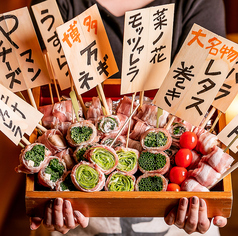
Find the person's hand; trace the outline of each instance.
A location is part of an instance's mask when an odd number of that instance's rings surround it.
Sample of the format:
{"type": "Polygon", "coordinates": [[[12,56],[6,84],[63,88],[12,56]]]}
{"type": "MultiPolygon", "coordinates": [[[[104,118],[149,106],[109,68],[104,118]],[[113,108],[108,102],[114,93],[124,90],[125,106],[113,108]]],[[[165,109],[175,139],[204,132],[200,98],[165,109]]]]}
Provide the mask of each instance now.
{"type": "MultiPolygon", "coordinates": [[[[194,232],[205,233],[209,228],[211,223],[211,219],[208,219],[207,212],[207,207],[206,202],[202,199],[197,198],[199,197],[194,196],[189,200],[186,198],[181,198],[178,207],[174,207],[164,218],[165,222],[169,225],[175,224],[178,228],[183,229],[189,234],[193,233],[194,232]]],[[[224,227],[227,223],[227,219],[221,216],[217,216],[213,218],[213,224],[219,227],[224,227]]]]}
{"type": "Polygon", "coordinates": [[[53,201],[52,199],[46,206],[44,219],[40,218],[41,217],[31,217],[30,220],[30,227],[32,230],[36,230],[40,225],[43,219],[43,225],[50,231],[58,231],[62,233],[62,234],[66,234],[70,229],[74,229],[75,228],[79,225],[84,228],[88,226],[89,218],[84,216],[83,214],[78,211],[74,210],[73,209],[71,204],[70,201],[61,199],[62,198],[57,198],[53,201]]]}

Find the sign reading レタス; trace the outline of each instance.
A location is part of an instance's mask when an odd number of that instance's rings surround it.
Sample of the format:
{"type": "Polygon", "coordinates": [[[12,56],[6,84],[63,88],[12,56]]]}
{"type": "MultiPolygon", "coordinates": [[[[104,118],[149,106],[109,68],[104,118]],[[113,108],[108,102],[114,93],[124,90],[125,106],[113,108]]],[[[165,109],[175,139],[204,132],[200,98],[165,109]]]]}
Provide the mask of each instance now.
{"type": "Polygon", "coordinates": [[[4,68],[3,73],[4,73],[1,77],[1,84],[5,85],[9,89],[14,92],[32,88],[47,84],[50,82],[47,70],[41,50],[27,7],[23,8],[0,15],[0,47],[2,60],[0,61],[1,65],[1,68],[4,68]],[[22,78],[24,78],[24,84],[22,79],[22,78]]]}
{"type": "Polygon", "coordinates": [[[44,1],[38,4],[32,6],[32,9],[42,36],[45,45],[55,74],[55,78],[58,80],[61,90],[67,89],[71,86],[70,81],[68,67],[66,60],[60,41],[56,32],[56,28],[64,23],[57,4],[55,0],[49,1],[44,1]]]}
{"type": "Polygon", "coordinates": [[[170,4],[126,12],[125,16],[124,37],[123,52],[122,67],[121,90],[121,94],[131,93],[159,88],[170,67],[171,59],[172,32],[173,26],[174,4],[170,4]]]}
{"type": "Polygon", "coordinates": [[[205,29],[198,25],[194,24],[174,62],[164,81],[154,99],[153,103],[172,114],[196,126],[200,124],[222,85],[228,73],[235,63],[238,56],[238,45],[205,29]]]}
{"type": "Polygon", "coordinates": [[[79,95],[85,92],[100,84],[105,80],[117,72],[118,70],[115,59],[110,46],[109,42],[97,5],[94,5],[78,16],[60,26],[56,30],[64,51],[76,88],[79,95]]]}

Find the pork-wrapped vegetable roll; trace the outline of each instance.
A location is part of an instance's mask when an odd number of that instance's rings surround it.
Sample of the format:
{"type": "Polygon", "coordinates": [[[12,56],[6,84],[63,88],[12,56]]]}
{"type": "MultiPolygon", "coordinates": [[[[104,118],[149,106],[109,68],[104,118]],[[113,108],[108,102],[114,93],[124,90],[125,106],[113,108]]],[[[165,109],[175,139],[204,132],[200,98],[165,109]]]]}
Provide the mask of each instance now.
{"type": "Polygon", "coordinates": [[[44,186],[49,187],[52,189],[54,189],[58,181],[66,174],[67,170],[64,160],[54,156],[50,156],[44,166],[38,173],[38,182],[44,186]]]}
{"type": "Polygon", "coordinates": [[[74,147],[78,146],[83,145],[89,144],[97,141],[97,131],[95,126],[90,122],[86,120],[79,122],[76,123],[71,125],[68,129],[67,133],[66,138],[70,145],[74,147]]]}
{"type": "Polygon", "coordinates": [[[163,151],[167,149],[171,146],[172,142],[172,140],[171,136],[167,130],[163,128],[154,128],[148,130],[144,133],[141,136],[141,144],[144,149],[150,150],[154,150],[163,151]]]}
{"type": "Polygon", "coordinates": [[[76,191],[77,189],[73,183],[71,179],[71,171],[68,171],[57,183],[55,189],[57,191],[76,191]]]}
{"type": "Polygon", "coordinates": [[[114,133],[118,131],[120,126],[120,119],[115,115],[109,115],[107,116],[101,116],[97,119],[96,123],[96,127],[100,136],[103,136],[110,133],[114,133]]]}
{"type": "MultiPolygon", "coordinates": [[[[101,141],[101,144],[104,145],[111,146],[109,145],[113,142],[117,135],[117,133],[112,133],[114,134],[109,134],[104,137],[101,141]]],[[[112,146],[115,150],[116,147],[126,146],[126,140],[125,136],[119,135],[112,146]]]]}
{"type": "Polygon", "coordinates": [[[138,169],[138,163],[139,151],[135,149],[129,148],[128,148],[121,147],[116,149],[116,152],[118,156],[118,161],[117,170],[130,174],[134,174],[138,169]]]}
{"type": "Polygon", "coordinates": [[[73,154],[73,157],[77,164],[78,163],[81,161],[87,161],[87,160],[84,156],[85,152],[90,148],[95,145],[97,144],[95,143],[91,144],[89,144],[78,146],[75,150],[73,154]]]}
{"type": "Polygon", "coordinates": [[[146,150],[142,151],[138,160],[139,166],[140,171],[143,173],[147,172],[151,173],[155,173],[164,174],[169,170],[170,166],[170,159],[166,153],[161,151],[155,151],[153,150],[149,151],[146,150]]]}
{"type": "Polygon", "coordinates": [[[146,173],[140,176],[139,177],[136,182],[135,189],[137,191],[166,191],[168,184],[168,182],[164,176],[160,174],[156,173],[155,174],[151,173],[146,173]]]}
{"type": "Polygon", "coordinates": [[[47,160],[51,153],[43,144],[39,143],[34,143],[29,145],[28,145],[23,149],[22,150],[20,155],[19,156],[19,161],[20,163],[18,167],[16,167],[15,171],[19,173],[31,174],[39,172],[42,167],[47,160]]]}
{"type": "Polygon", "coordinates": [[[97,145],[90,148],[86,151],[85,156],[90,162],[94,163],[101,169],[103,173],[107,175],[114,171],[118,163],[118,157],[115,150],[113,148],[103,145],[97,145]]]}
{"type": "Polygon", "coordinates": [[[177,123],[175,124],[170,126],[169,131],[170,134],[173,140],[173,142],[179,143],[180,137],[184,132],[188,131],[187,127],[183,124],[181,123],[177,123]]]}
{"type": "Polygon", "coordinates": [[[72,170],[71,177],[72,181],[76,188],[82,191],[87,192],[92,192],[99,191],[104,188],[105,182],[105,176],[101,170],[100,168],[93,163],[90,163],[85,161],[81,161],[79,164],[75,165],[73,169],[72,170]]]}
{"type": "Polygon", "coordinates": [[[106,191],[134,191],[135,181],[136,181],[135,176],[125,173],[119,171],[115,171],[109,175],[106,181],[105,187],[104,187],[106,191]]]}

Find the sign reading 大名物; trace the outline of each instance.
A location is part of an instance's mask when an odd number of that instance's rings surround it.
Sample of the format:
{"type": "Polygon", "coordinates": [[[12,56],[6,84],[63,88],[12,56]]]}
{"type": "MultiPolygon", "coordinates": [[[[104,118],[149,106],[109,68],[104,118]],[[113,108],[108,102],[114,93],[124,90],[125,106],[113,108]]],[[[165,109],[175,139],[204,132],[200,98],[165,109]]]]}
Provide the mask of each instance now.
{"type": "Polygon", "coordinates": [[[170,67],[171,59],[172,33],[173,27],[174,4],[167,4],[169,5],[164,5],[126,12],[125,17],[123,52],[122,67],[121,90],[121,94],[131,93],[159,88],[170,67]]]}

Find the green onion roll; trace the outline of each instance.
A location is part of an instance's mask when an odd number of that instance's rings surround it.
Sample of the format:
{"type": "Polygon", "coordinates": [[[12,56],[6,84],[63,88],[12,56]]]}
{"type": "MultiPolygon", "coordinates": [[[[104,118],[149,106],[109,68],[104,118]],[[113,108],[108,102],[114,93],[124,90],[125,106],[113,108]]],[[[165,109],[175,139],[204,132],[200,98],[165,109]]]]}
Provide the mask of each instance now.
{"type": "Polygon", "coordinates": [[[170,166],[170,159],[166,153],[161,151],[156,151],[152,150],[152,151],[151,151],[146,150],[142,151],[138,160],[139,166],[139,170],[143,173],[147,172],[151,173],[155,173],[164,174],[169,170],[170,166]]]}
{"type": "Polygon", "coordinates": [[[101,169],[97,167],[94,163],[90,163],[85,161],[81,161],[79,164],[75,165],[73,169],[72,170],[71,177],[72,181],[76,188],[82,191],[87,192],[92,192],[99,191],[104,188],[105,182],[105,176],[101,169]]]}
{"type": "Polygon", "coordinates": [[[143,148],[143,149],[152,150],[163,151],[167,149],[171,146],[172,142],[172,140],[171,136],[168,131],[164,128],[153,128],[146,131],[146,132],[141,135],[141,144],[143,148]]]}
{"type": "Polygon", "coordinates": [[[96,128],[90,121],[84,120],[85,121],[78,122],[71,125],[68,129],[67,133],[66,138],[69,144],[69,145],[74,147],[88,144],[99,141],[97,139],[97,132],[96,128]]]}
{"type": "Polygon", "coordinates": [[[136,182],[135,189],[135,191],[166,191],[168,184],[168,182],[164,176],[160,174],[156,173],[155,174],[151,173],[146,173],[140,176],[139,176],[136,182]]]}
{"type": "Polygon", "coordinates": [[[116,149],[116,152],[118,156],[118,161],[117,170],[123,172],[130,174],[134,174],[138,169],[138,163],[139,151],[135,149],[122,147],[120,147],[116,149]]]}
{"type": "Polygon", "coordinates": [[[135,181],[136,181],[135,176],[118,171],[115,171],[109,175],[106,181],[105,187],[104,187],[106,191],[117,191],[115,192],[124,191],[134,191],[135,181]]]}
{"type": "Polygon", "coordinates": [[[96,165],[101,169],[103,173],[107,175],[114,171],[118,163],[118,157],[115,150],[112,148],[108,146],[104,145],[97,145],[92,147],[86,151],[85,156],[87,159],[88,160],[96,165]]]}

